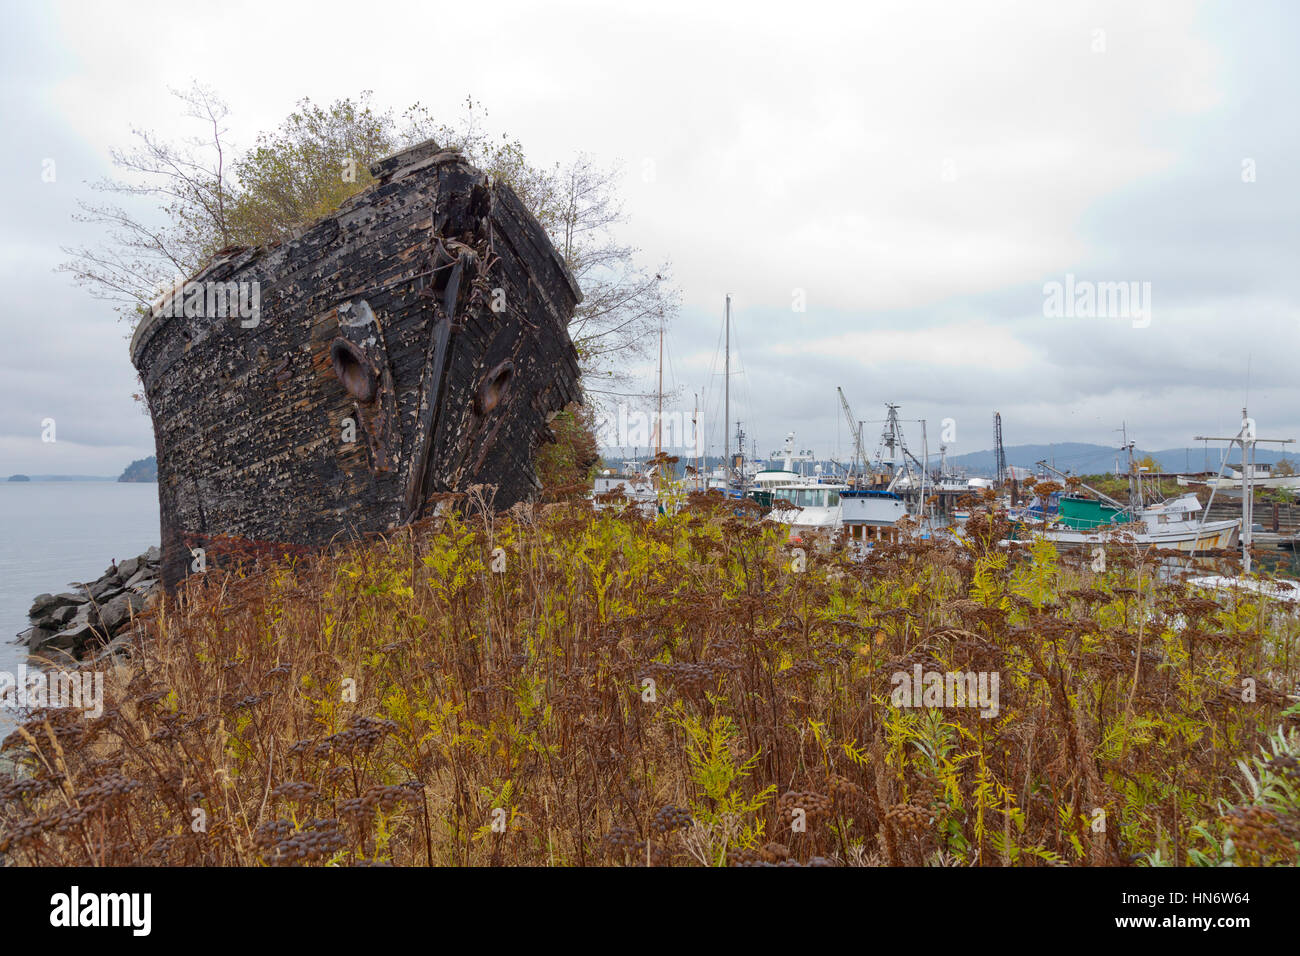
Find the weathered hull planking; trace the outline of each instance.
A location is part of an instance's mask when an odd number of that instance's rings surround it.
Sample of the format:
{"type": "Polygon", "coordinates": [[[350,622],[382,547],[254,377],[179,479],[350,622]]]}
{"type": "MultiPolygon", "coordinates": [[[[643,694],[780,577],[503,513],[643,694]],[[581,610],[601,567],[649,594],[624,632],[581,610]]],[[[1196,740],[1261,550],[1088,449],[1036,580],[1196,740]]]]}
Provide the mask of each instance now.
{"type": "Polygon", "coordinates": [[[578,359],[566,328],[582,293],[538,223],[506,185],[492,183],[456,152],[425,143],[375,164],[376,184],[293,240],[269,247],[225,250],[186,286],[189,290],[255,284],[258,315],[214,315],[183,287],[156,305],[132,338],[131,357],[142,378],[156,436],[165,586],[174,587],[194,562],[190,550],[219,537],[308,545],[399,527],[426,514],[431,495],[481,484],[496,486],[494,505],[503,508],[533,495],[539,485],[531,461],[553,415],[580,397],[578,359]]]}

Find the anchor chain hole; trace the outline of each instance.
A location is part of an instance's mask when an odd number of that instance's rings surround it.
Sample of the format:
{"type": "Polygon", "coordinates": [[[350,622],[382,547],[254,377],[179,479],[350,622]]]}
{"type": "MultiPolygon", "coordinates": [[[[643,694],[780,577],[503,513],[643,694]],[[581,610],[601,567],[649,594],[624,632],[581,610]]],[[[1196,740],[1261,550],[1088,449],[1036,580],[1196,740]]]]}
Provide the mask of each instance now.
{"type": "Polygon", "coordinates": [[[348,392],[359,401],[367,404],[373,401],[376,393],[376,375],[365,355],[357,346],[341,337],[333,342],[331,348],[331,360],[335,374],[348,392]]]}

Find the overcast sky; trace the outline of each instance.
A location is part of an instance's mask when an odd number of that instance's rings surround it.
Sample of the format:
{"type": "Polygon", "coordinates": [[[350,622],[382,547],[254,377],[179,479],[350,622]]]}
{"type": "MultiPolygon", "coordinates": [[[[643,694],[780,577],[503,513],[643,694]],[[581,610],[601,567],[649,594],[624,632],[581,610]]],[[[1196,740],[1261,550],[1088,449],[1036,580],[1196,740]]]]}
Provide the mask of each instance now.
{"type": "Polygon", "coordinates": [[[1300,5],[1289,3],[860,3],[844,4],[574,3],[224,3],[216,4],[30,4],[4,7],[0,103],[0,266],[6,305],[0,312],[0,472],[113,474],[154,450],[149,420],[136,403],[124,324],[56,269],[63,247],[95,238],[70,216],[136,125],[176,139],[196,132],[166,90],[202,81],[229,101],[231,140],[245,147],[307,96],[321,103],[372,88],[376,105],[402,108],[416,101],[453,118],[468,93],[487,106],[490,126],[519,139],[536,162],[564,161],[580,149],[625,169],[626,237],[650,265],[669,258],[684,304],[668,336],[670,408],[689,409],[700,391],[716,433],[721,380],[717,352],[725,292],[733,293],[733,410],[765,455],[791,430],[821,455],[848,454],[835,386],[843,386],[858,419],[880,419],[885,401],[900,403],[903,419],[927,419],[934,451],[944,417],[955,421],[954,455],[991,446],[993,411],[1002,412],[1006,442],[1117,441],[1122,423],[1142,448],[1184,447],[1195,434],[1234,432],[1246,394],[1262,435],[1300,438],[1300,135],[1298,131],[1300,5]],[[1148,317],[1045,315],[1045,283],[1132,282],[1149,289],[1148,317]],[[57,442],[41,442],[44,418],[56,419],[57,442]],[[41,180],[47,159],[55,160],[55,182],[41,180]]]}

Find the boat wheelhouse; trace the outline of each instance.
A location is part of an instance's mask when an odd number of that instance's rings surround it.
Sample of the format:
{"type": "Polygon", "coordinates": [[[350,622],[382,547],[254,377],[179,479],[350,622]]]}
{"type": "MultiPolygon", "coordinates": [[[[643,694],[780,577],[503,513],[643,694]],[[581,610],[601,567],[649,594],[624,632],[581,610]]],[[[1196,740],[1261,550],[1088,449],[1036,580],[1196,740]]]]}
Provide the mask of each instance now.
{"type": "Polygon", "coordinates": [[[790,526],[793,534],[818,531],[837,532],[841,522],[841,496],[850,489],[846,484],[838,482],[825,482],[812,479],[805,479],[800,481],[772,485],[766,492],[771,495],[772,511],[766,516],[770,519],[790,526]]]}
{"type": "Polygon", "coordinates": [[[864,542],[895,539],[897,522],[907,515],[906,504],[901,496],[893,492],[881,490],[851,489],[840,493],[841,521],[849,540],[864,542]]]}
{"type": "Polygon", "coordinates": [[[1058,524],[1063,527],[1075,530],[1089,530],[1123,521],[1124,510],[1107,504],[1101,501],[1080,496],[1061,496],[1058,501],[1058,524]]]}

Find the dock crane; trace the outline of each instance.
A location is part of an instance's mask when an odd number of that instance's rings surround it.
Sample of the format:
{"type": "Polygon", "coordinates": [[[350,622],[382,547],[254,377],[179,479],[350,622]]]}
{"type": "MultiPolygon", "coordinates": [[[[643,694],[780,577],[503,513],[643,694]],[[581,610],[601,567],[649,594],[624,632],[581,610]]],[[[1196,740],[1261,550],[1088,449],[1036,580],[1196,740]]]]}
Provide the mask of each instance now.
{"type": "Polygon", "coordinates": [[[1002,435],[1002,419],[999,411],[994,413],[994,451],[997,487],[1001,487],[1008,477],[1008,469],[1002,435]]]}
{"type": "Polygon", "coordinates": [[[861,460],[863,470],[866,470],[866,456],[862,441],[862,423],[856,421],[842,388],[837,386],[837,391],[843,412],[853,438],[854,446],[854,467],[861,460]]]}

